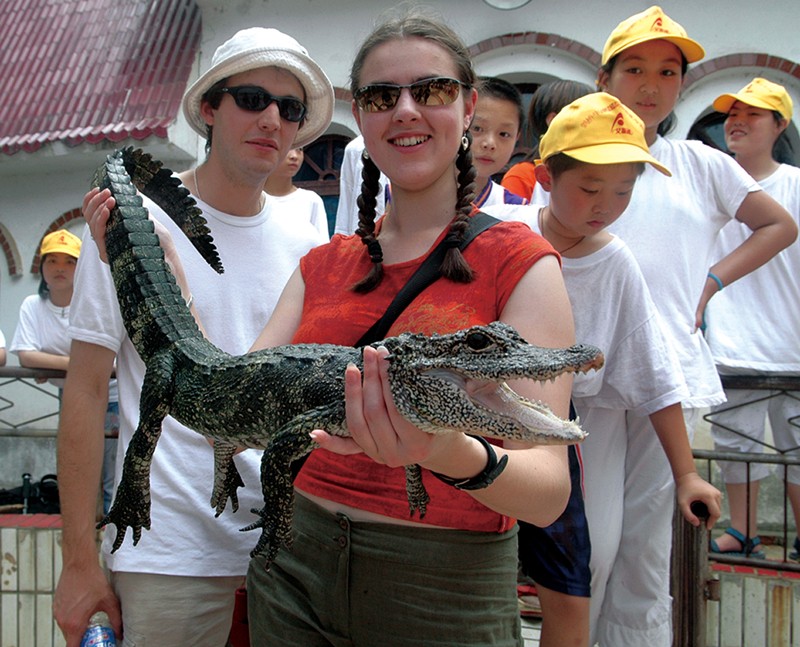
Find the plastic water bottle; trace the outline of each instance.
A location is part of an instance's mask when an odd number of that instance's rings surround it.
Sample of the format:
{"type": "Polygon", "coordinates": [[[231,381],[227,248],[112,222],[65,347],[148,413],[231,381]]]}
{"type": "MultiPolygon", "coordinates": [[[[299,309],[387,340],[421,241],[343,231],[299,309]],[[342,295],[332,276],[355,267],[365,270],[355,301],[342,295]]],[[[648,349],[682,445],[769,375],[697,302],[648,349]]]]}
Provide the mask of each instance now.
{"type": "Polygon", "coordinates": [[[117,642],[108,615],[104,612],[100,611],[91,616],[89,624],[81,642],[80,647],[117,647],[117,642]]]}

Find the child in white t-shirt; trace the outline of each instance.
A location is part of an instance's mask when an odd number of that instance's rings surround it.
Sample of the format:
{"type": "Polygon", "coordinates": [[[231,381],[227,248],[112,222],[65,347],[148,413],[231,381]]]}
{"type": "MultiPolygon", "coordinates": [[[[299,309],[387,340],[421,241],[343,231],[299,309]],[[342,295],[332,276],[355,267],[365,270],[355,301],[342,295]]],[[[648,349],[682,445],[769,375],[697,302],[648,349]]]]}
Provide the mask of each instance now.
{"type": "Polygon", "coordinates": [[[626,419],[628,412],[649,416],[672,468],[680,507],[686,519],[695,525],[701,523],[689,507],[695,501],[704,501],[710,512],[708,528],[718,519],[721,493],[697,475],[681,410],[681,401],[687,393],[678,362],[662,330],[660,319],[635,259],[622,240],[604,230],[625,211],[645,162],[667,176],[670,172],[648,153],[642,121],[616,98],[606,93],[593,93],[572,102],[555,117],[540,143],[541,164],[536,167],[537,184],[550,193],[550,204],[488,212],[507,219],[523,220],[549,241],[562,256],[563,273],[573,311],[577,340],[603,348],[607,362],[602,370],[575,378],[572,403],[588,436],[582,444],[585,512],[591,544],[591,596],[584,562],[590,558],[580,539],[585,531],[579,502],[572,501],[563,518],[547,529],[521,525],[520,534],[521,562],[532,567],[543,612],[542,645],[566,644],[569,635],[579,644],[594,644],[594,631],[604,599],[605,588],[619,545],[624,518],[626,477],[640,466],[625,460],[629,452],[626,419]]]}
{"type": "MultiPolygon", "coordinates": [[[[708,304],[706,336],[720,374],[724,376],[797,376],[800,372],[800,346],[797,342],[797,323],[800,318],[800,245],[796,241],[763,266],[722,291],[708,304]]],[[[786,130],[793,116],[792,99],[784,87],[762,78],[756,78],[736,93],[720,95],[712,104],[715,109],[728,115],[724,123],[725,142],[736,160],[759,184],[761,188],[788,210],[795,220],[800,219],[800,168],[779,161],[782,149],[788,142],[786,130]]],[[[769,419],[775,446],[783,452],[800,444],[800,429],[790,421],[800,415],[800,393],[761,389],[725,388],[727,403],[713,406],[711,431],[717,451],[759,453],[764,452],[765,422],[769,419]]],[[[764,557],[758,532],[757,516],[759,484],[771,471],[768,465],[755,463],[749,466],[749,479],[746,463],[721,461],[720,466],[728,497],[731,523],[722,536],[710,542],[711,552],[737,556],[764,557]]],[[[747,238],[749,230],[737,221],[722,228],[718,240],[718,257],[724,257],[747,238]]],[[[800,518],[800,468],[789,467],[787,473],[787,493],[796,523],[800,518]]],[[[795,538],[791,559],[800,558],[800,539],[795,538]]]]}
{"type": "MultiPolygon", "coordinates": [[[[71,340],[67,334],[70,306],[73,294],[74,275],[81,248],[81,239],[66,230],[62,229],[50,233],[43,238],[40,248],[40,268],[41,278],[38,294],[28,296],[21,305],[18,324],[9,349],[18,356],[20,365],[24,367],[68,371],[71,340]]],[[[106,415],[103,472],[103,501],[104,511],[108,511],[113,495],[113,482],[117,439],[119,426],[116,380],[111,380],[109,386],[109,404],[106,415]]],[[[49,381],[60,389],[63,385],[64,380],[60,378],[49,381]]]]}
{"type": "Polygon", "coordinates": [[[299,219],[297,218],[307,218],[310,223],[319,233],[322,238],[320,242],[326,242],[330,237],[327,216],[324,203],[321,197],[313,191],[295,186],[292,180],[302,167],[304,160],[304,150],[298,147],[290,150],[282,162],[265,181],[264,188],[265,192],[272,197],[272,206],[274,217],[299,219]]]}

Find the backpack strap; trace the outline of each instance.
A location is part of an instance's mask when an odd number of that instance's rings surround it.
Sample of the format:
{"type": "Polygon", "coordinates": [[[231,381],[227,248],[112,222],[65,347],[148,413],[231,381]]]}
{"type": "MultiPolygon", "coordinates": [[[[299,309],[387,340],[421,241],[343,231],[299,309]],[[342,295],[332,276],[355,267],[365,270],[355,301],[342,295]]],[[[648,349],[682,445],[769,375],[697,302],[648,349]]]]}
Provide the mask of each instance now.
{"type": "MultiPolygon", "coordinates": [[[[441,277],[441,266],[444,260],[447,250],[443,240],[437,245],[391,302],[383,316],[375,322],[371,328],[353,346],[361,347],[384,338],[392,324],[413,300],[427,287],[441,277]]],[[[458,249],[462,251],[480,234],[500,221],[484,212],[479,211],[469,219],[469,223],[458,249]]]]}

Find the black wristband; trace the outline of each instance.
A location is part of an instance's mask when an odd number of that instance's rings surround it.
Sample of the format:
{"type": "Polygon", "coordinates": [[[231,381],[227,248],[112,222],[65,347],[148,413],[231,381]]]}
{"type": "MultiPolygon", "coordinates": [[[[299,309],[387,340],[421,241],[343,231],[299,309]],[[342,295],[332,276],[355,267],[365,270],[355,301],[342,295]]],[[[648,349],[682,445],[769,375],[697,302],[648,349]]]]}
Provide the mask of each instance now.
{"type": "Polygon", "coordinates": [[[443,475],[436,472],[431,472],[437,479],[460,490],[477,490],[485,488],[492,484],[497,477],[502,473],[506,466],[508,461],[508,455],[503,455],[500,461],[493,447],[484,437],[468,434],[467,435],[478,440],[483,446],[487,453],[487,464],[481,472],[473,477],[465,479],[458,479],[443,475]]]}

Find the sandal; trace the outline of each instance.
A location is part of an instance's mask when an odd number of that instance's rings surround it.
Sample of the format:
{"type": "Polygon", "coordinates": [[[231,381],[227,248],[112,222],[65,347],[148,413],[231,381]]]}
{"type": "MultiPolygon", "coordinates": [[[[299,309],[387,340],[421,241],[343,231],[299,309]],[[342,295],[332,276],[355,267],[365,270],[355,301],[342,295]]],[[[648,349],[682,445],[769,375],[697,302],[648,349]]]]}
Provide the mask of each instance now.
{"type": "MultiPolygon", "coordinates": [[[[716,540],[711,540],[709,545],[711,553],[736,557],[747,557],[757,559],[765,559],[764,551],[755,549],[762,544],[758,536],[747,538],[740,532],[734,528],[730,527],[723,532],[733,537],[741,544],[741,550],[721,550],[716,540]]],[[[800,557],[800,540],[796,540],[795,547],[798,551],[798,557],[800,557]]]]}
{"type": "Polygon", "coordinates": [[[800,561],[800,537],[796,537],[794,543],[794,550],[789,553],[788,557],[793,560],[800,561]]]}

